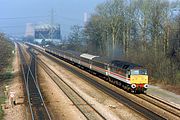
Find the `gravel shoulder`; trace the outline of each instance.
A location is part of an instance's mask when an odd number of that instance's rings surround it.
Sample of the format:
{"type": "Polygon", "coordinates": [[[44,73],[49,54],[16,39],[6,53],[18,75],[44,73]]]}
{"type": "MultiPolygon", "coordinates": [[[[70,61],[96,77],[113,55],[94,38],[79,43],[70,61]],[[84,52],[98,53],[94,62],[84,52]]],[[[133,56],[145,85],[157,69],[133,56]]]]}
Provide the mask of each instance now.
{"type": "MultiPolygon", "coordinates": [[[[121,119],[129,119],[136,120],[138,119],[143,120],[144,118],[140,115],[115,100],[108,95],[105,94],[93,86],[83,80],[77,76],[68,71],[52,61],[48,59],[40,54],[39,53],[39,58],[40,58],[47,63],[48,63],[48,66],[52,69],[62,78],[85,99],[91,104],[93,105],[95,109],[102,113],[105,118],[108,119],[114,120],[121,119]]],[[[56,93],[56,91],[60,91],[58,89],[56,90],[53,89],[53,93],[54,97],[58,97],[59,95],[62,97],[62,93],[61,96],[60,94],[61,92],[56,93]]],[[[51,109],[55,110],[58,108],[53,106],[57,106],[51,104],[58,104],[51,101],[49,101],[51,105],[51,109]]],[[[55,87],[55,86],[51,84],[45,84],[47,85],[50,87],[56,88],[55,87]]],[[[68,106],[64,106],[63,109],[65,109],[65,112],[68,106]]],[[[59,97],[58,101],[65,101],[60,99],[59,97]]],[[[68,109],[69,112],[71,112],[71,109],[68,109]]],[[[46,78],[47,76],[45,77],[44,74],[42,75],[46,78]]],[[[80,115],[81,117],[81,114],[78,114],[78,116],[80,115]]],[[[64,100],[67,101],[69,100],[65,97],[68,100],[64,100]]],[[[60,104],[61,102],[57,103],[60,104]]],[[[45,93],[44,91],[45,95],[47,92],[45,93]]],[[[51,96],[50,96],[49,97],[53,97],[51,96]]],[[[48,98],[50,99],[52,98],[48,98]]],[[[46,89],[47,91],[47,88],[46,89]]],[[[46,98],[47,100],[47,97],[46,98]]]]}

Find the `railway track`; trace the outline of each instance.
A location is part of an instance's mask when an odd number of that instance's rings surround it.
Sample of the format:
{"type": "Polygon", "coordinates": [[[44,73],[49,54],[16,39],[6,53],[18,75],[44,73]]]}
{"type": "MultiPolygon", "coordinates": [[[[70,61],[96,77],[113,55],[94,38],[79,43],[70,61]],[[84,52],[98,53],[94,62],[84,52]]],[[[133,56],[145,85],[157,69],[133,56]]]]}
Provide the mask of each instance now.
{"type": "Polygon", "coordinates": [[[136,96],[140,98],[141,99],[145,100],[146,101],[149,103],[154,104],[152,105],[156,106],[164,111],[163,114],[166,118],[171,119],[180,119],[180,109],[176,107],[161,99],[148,94],[137,94],[136,96]]]}
{"type": "Polygon", "coordinates": [[[148,109],[140,104],[137,103],[122,94],[120,94],[117,92],[108,87],[105,86],[95,80],[93,79],[95,78],[90,77],[86,74],[83,74],[85,73],[81,71],[83,70],[79,70],[79,68],[72,66],[71,66],[68,64],[62,61],[61,61],[57,58],[55,58],[55,57],[41,51],[40,51],[41,53],[52,60],[57,63],[61,66],[65,68],[75,74],[79,77],[83,79],[97,88],[106,94],[107,94],[118,101],[122,103],[131,109],[132,109],[143,116],[148,119],[155,119],[162,120],[167,119],[163,116],[161,116],[157,113],[156,113],[153,111],[149,109],[148,109]]]}
{"type": "Polygon", "coordinates": [[[18,44],[19,54],[20,52],[21,66],[22,72],[23,74],[25,87],[28,101],[28,103],[31,115],[31,119],[34,120],[51,120],[50,114],[49,113],[45,104],[39,88],[36,81],[36,74],[35,69],[36,67],[35,56],[32,51],[29,51],[30,54],[31,52],[31,60],[30,65],[27,64],[22,51],[20,47],[20,44],[18,44]]]}
{"type": "Polygon", "coordinates": [[[42,61],[39,59],[38,58],[38,63],[45,71],[58,86],[64,93],[73,103],[85,117],[89,120],[98,120],[96,119],[100,120],[103,119],[105,120],[106,118],[94,108],[92,104],[89,103],[81,96],[70,86],[59,76],[49,67],[42,61]]]}
{"type": "Polygon", "coordinates": [[[170,104],[167,102],[161,99],[151,95],[150,94],[146,94],[147,97],[148,95],[148,97],[156,100],[159,101],[159,102],[164,104],[172,108],[173,109],[177,110],[177,111],[173,113],[179,112],[177,113],[180,118],[180,108],[173,106],[175,105],[170,104]]]}
{"type": "MultiPolygon", "coordinates": [[[[42,54],[59,64],[68,70],[82,78],[91,84],[95,86],[106,93],[107,94],[108,94],[114,98],[128,106],[144,116],[149,119],[166,119],[179,120],[180,118],[180,110],[177,108],[171,105],[170,105],[166,102],[149,95],[142,95],[144,94],[136,95],[130,94],[124,91],[114,87],[113,89],[111,88],[114,85],[110,85],[111,87],[108,87],[106,91],[105,89],[100,87],[102,85],[96,85],[98,84],[102,84],[101,82],[97,83],[92,77],[90,79],[89,75],[85,74],[87,75],[83,74],[86,72],[83,72],[77,68],[68,64],[63,61],[58,60],[58,58],[56,58],[42,51],[40,51],[42,54]],[[116,91],[118,91],[117,94],[119,95],[117,95],[107,91],[111,91],[111,90],[116,91]],[[137,106],[135,106],[131,104],[134,103],[139,105],[137,106]],[[123,99],[130,99],[128,100],[127,101],[123,99]],[[123,92],[119,92],[119,91],[121,91],[123,92]],[[119,97],[122,96],[122,98],[119,97]],[[136,100],[137,99],[139,100],[136,100]],[[123,101],[125,102],[122,102],[123,101]],[[142,109],[143,108],[145,109],[142,109]]],[[[105,88],[106,89],[106,86],[105,88]]]]}

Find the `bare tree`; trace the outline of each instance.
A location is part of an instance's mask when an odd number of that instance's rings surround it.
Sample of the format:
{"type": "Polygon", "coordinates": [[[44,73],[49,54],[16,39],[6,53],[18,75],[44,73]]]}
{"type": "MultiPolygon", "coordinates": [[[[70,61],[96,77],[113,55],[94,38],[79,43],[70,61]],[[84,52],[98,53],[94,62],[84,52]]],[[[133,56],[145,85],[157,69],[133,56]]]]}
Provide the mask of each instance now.
{"type": "MultiPolygon", "coordinates": [[[[172,5],[168,0],[111,0],[97,6],[96,11],[91,17],[85,27],[84,32],[84,39],[86,39],[86,45],[88,49],[87,51],[93,53],[115,58],[122,58],[127,60],[133,62],[139,63],[146,66],[149,70],[150,76],[156,79],[161,79],[164,83],[169,81],[173,83],[177,82],[175,77],[178,71],[177,62],[171,62],[175,59],[171,59],[168,54],[170,50],[172,51],[170,42],[171,40],[171,33],[173,29],[177,29],[178,24],[172,20],[171,12],[172,8],[180,8],[177,3],[172,5]]],[[[177,55],[179,55],[176,51],[177,55]]]]}

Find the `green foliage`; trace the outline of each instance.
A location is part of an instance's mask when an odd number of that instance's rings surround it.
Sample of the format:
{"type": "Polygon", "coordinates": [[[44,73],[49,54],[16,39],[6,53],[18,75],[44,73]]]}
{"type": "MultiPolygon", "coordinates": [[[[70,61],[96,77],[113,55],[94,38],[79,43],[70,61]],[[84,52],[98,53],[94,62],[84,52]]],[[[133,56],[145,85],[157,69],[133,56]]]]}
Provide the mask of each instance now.
{"type": "Polygon", "coordinates": [[[0,119],[2,120],[4,115],[4,110],[3,112],[2,107],[0,107],[0,119]]]}
{"type": "Polygon", "coordinates": [[[11,72],[7,72],[5,73],[0,73],[0,80],[12,79],[13,78],[13,74],[11,72]]]}
{"type": "Polygon", "coordinates": [[[7,40],[1,33],[0,36],[0,59],[1,57],[0,62],[0,69],[1,67],[0,71],[1,73],[5,71],[5,67],[6,68],[11,64],[9,64],[12,59],[13,56],[12,51],[14,50],[14,46],[12,42],[7,40]]]}

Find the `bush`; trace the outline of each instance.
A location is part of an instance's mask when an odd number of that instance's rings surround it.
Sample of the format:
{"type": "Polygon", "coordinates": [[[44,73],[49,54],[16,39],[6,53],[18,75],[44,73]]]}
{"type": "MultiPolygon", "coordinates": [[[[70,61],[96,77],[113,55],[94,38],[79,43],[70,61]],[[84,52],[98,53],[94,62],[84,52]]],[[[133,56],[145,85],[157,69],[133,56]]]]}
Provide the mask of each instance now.
{"type": "Polygon", "coordinates": [[[0,80],[12,79],[13,78],[13,74],[11,72],[7,72],[5,73],[0,73],[0,80]]]}
{"type": "Polygon", "coordinates": [[[0,71],[1,73],[7,70],[5,69],[7,68],[9,64],[12,59],[12,55],[13,57],[12,52],[14,50],[14,46],[12,42],[10,41],[9,41],[0,34],[0,51],[1,49],[0,55],[0,59],[1,57],[0,62],[0,69],[1,67],[0,71]]]}

